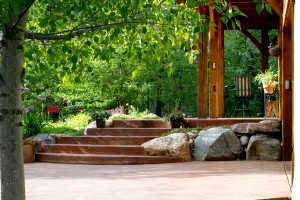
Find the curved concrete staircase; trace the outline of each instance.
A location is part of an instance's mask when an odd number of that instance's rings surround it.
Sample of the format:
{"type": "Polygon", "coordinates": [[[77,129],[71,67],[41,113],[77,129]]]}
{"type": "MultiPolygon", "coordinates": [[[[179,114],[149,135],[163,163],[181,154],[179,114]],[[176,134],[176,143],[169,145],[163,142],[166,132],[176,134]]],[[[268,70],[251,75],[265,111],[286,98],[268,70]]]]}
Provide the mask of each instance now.
{"type": "Polygon", "coordinates": [[[56,144],[50,144],[44,145],[43,151],[36,154],[36,161],[39,162],[65,163],[76,164],[105,164],[109,165],[120,164],[147,164],[181,162],[180,158],[157,156],[149,156],[140,145],[145,142],[157,137],[161,136],[161,134],[170,130],[169,124],[165,124],[162,120],[115,120],[111,128],[91,128],[87,130],[87,136],[55,136],[56,144]]]}

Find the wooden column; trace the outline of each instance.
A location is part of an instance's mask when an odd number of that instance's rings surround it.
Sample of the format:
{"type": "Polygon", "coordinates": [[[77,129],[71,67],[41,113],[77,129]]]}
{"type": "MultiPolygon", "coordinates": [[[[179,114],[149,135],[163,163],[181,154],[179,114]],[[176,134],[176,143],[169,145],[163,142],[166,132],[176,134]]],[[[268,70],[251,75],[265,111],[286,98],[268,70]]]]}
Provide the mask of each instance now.
{"type": "Polygon", "coordinates": [[[218,73],[218,80],[217,84],[218,88],[218,117],[225,117],[224,104],[224,72],[225,74],[224,67],[224,29],[223,29],[221,20],[218,20],[218,57],[217,61],[218,73]]]}
{"type": "Polygon", "coordinates": [[[282,122],[282,144],[283,142],[282,151],[283,149],[282,155],[282,159],[289,162],[292,158],[292,109],[293,111],[292,104],[292,75],[292,64],[291,55],[292,51],[291,36],[291,31],[283,31],[280,35],[281,38],[280,41],[281,54],[280,65],[280,110],[281,114],[280,114],[282,122]]]}
{"type": "Polygon", "coordinates": [[[200,53],[198,57],[198,118],[207,118],[207,114],[208,108],[207,110],[208,104],[208,56],[207,51],[208,41],[208,37],[207,35],[203,35],[203,33],[199,33],[199,37],[200,41],[199,43],[200,53]]]}
{"type": "Polygon", "coordinates": [[[217,77],[218,74],[217,69],[218,71],[217,64],[217,56],[218,58],[217,49],[218,44],[217,42],[216,33],[214,30],[210,30],[210,38],[211,36],[210,43],[210,59],[209,66],[210,71],[209,76],[210,76],[209,81],[209,110],[210,118],[217,118],[218,116],[218,110],[217,97],[218,99],[217,90],[217,82],[218,78],[217,77]]]}
{"type": "Polygon", "coordinates": [[[217,27],[217,31],[216,31],[212,29],[210,31],[210,83],[210,93],[210,118],[213,118],[224,117],[224,40],[223,36],[222,24],[220,20],[216,20],[217,27]]]}

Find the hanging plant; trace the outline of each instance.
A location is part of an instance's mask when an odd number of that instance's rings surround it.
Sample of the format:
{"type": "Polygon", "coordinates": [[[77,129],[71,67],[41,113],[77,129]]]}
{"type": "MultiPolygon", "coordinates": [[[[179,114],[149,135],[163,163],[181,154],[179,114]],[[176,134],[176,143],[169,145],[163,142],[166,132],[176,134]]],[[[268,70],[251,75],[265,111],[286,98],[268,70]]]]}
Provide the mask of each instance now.
{"type": "Polygon", "coordinates": [[[266,70],[265,72],[259,71],[261,72],[254,77],[254,81],[260,83],[258,84],[262,84],[264,89],[265,93],[273,93],[275,89],[277,84],[278,84],[278,74],[272,71],[270,71],[266,70]]]}
{"type": "Polygon", "coordinates": [[[269,49],[269,52],[270,56],[274,57],[278,57],[280,54],[280,49],[278,45],[274,47],[269,49]]]}

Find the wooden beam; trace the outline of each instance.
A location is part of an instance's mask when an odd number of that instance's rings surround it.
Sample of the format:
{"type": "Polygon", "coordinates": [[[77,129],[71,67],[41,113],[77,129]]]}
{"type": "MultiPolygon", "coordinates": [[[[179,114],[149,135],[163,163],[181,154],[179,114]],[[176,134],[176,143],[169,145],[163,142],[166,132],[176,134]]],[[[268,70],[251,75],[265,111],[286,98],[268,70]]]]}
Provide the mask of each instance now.
{"type": "Polygon", "coordinates": [[[283,1],[283,7],[282,22],[283,30],[291,30],[291,23],[292,19],[293,7],[295,2],[292,2],[292,0],[287,0],[289,1],[283,1]]]}
{"type": "Polygon", "coordinates": [[[262,49],[261,50],[261,59],[262,71],[266,71],[268,68],[268,61],[269,53],[268,49],[269,43],[269,39],[268,30],[262,29],[261,32],[261,39],[262,37],[261,45],[262,49]]]}
{"type": "Polygon", "coordinates": [[[208,108],[207,110],[208,104],[208,53],[207,49],[208,47],[208,37],[207,35],[203,35],[203,33],[199,33],[200,42],[199,43],[200,52],[198,58],[198,118],[207,118],[207,114],[208,108]]]}
{"type": "Polygon", "coordinates": [[[262,52],[262,44],[257,40],[258,39],[254,37],[248,30],[244,29],[242,29],[241,32],[252,41],[253,45],[254,43],[258,49],[262,52]]]}
{"type": "Polygon", "coordinates": [[[282,4],[280,0],[267,0],[267,1],[271,6],[275,12],[280,18],[282,14],[282,4]]]}

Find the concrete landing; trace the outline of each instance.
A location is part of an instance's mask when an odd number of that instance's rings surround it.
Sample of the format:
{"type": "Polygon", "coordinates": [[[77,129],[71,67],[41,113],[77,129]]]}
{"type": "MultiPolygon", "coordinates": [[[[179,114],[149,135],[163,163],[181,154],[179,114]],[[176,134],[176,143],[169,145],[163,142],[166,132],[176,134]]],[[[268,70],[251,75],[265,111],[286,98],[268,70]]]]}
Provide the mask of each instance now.
{"type": "Polygon", "coordinates": [[[160,164],[134,165],[77,165],[42,163],[37,163],[25,164],[26,190],[26,196],[28,200],[82,200],[90,200],[94,199],[109,200],[186,200],[184,199],[195,200],[209,199],[218,200],[243,200],[266,199],[287,199],[291,196],[290,185],[290,179],[291,173],[290,162],[272,161],[205,161],[203,162],[192,162],[160,164]]]}

